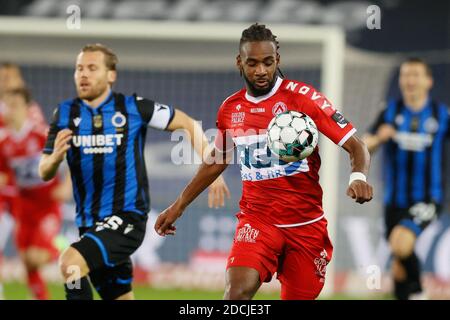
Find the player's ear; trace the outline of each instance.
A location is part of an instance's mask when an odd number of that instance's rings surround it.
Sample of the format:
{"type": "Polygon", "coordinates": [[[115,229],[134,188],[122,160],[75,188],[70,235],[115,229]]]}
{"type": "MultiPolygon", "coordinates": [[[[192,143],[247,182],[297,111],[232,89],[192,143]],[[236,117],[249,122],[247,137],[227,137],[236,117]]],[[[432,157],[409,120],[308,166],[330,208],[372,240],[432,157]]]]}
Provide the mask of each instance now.
{"type": "Polygon", "coordinates": [[[239,53],[236,57],[236,66],[239,71],[241,76],[242,76],[243,72],[242,67],[242,62],[240,54],[239,53]]]}
{"type": "Polygon", "coordinates": [[[117,77],[117,72],[114,70],[108,70],[107,72],[108,82],[112,84],[113,83],[116,81],[117,77]]]}
{"type": "Polygon", "coordinates": [[[280,63],[280,55],[277,51],[276,54],[276,62],[278,66],[280,63]]]}
{"type": "Polygon", "coordinates": [[[427,78],[429,79],[428,82],[428,90],[431,90],[432,86],[433,88],[434,82],[433,78],[434,77],[430,76],[427,78]]]}

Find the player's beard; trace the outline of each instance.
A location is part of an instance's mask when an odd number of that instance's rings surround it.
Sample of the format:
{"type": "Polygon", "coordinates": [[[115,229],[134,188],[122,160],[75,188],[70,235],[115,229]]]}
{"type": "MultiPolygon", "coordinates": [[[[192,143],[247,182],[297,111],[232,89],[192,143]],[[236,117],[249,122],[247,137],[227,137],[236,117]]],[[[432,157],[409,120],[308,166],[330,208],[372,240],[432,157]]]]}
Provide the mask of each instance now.
{"type": "Polygon", "coordinates": [[[91,90],[86,91],[78,90],[78,97],[84,100],[90,101],[94,100],[103,94],[104,91],[106,90],[107,86],[103,87],[98,85],[94,87],[92,85],[90,89],[91,90]]]}
{"type": "Polygon", "coordinates": [[[260,96],[265,95],[271,91],[275,84],[277,76],[274,74],[272,79],[269,83],[268,87],[263,89],[258,88],[246,77],[245,73],[242,73],[242,75],[246,83],[248,91],[252,94],[252,96],[256,97],[260,96]]]}

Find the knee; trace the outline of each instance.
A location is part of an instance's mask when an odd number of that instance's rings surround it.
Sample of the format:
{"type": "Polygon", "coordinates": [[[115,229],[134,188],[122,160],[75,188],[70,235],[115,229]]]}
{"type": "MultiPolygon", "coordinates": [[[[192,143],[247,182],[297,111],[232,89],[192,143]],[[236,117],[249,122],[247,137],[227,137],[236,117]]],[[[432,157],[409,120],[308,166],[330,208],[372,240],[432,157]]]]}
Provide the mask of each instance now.
{"type": "Polygon", "coordinates": [[[72,279],[78,279],[84,276],[88,273],[88,269],[86,263],[84,259],[78,251],[70,247],[64,251],[61,255],[59,259],[59,267],[61,274],[66,281],[72,279]]]}
{"type": "Polygon", "coordinates": [[[406,258],[412,254],[414,250],[415,241],[416,239],[414,233],[410,230],[404,227],[400,226],[394,229],[390,237],[389,241],[391,249],[393,255],[400,260],[406,258]]]}
{"type": "Polygon", "coordinates": [[[48,252],[42,249],[38,248],[31,248],[26,251],[24,259],[25,267],[26,265],[27,270],[33,270],[38,269],[48,262],[50,256],[48,252]]]}
{"type": "Polygon", "coordinates": [[[413,248],[399,244],[400,245],[392,246],[392,252],[395,257],[401,260],[406,258],[412,254],[413,252],[413,248]]]}
{"type": "Polygon", "coordinates": [[[254,293],[255,293],[253,289],[249,287],[247,287],[241,284],[233,284],[231,283],[226,285],[224,297],[225,300],[251,300],[253,297],[254,293]]]}

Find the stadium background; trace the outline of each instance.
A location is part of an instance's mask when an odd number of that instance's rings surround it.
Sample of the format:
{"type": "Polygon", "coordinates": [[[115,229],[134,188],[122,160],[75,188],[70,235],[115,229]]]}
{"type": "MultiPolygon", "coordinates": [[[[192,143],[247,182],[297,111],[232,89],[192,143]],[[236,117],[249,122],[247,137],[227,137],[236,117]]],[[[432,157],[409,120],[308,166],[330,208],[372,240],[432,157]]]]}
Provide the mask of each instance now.
{"type": "MultiPolygon", "coordinates": [[[[136,92],[143,96],[178,107],[202,122],[204,130],[214,128],[217,108],[228,95],[242,87],[242,81],[234,68],[239,33],[234,43],[213,40],[186,40],[154,39],[146,41],[129,38],[62,37],[33,34],[19,36],[3,31],[7,21],[15,16],[17,24],[31,17],[52,21],[61,21],[61,28],[65,27],[68,6],[74,4],[81,8],[81,29],[86,18],[129,23],[144,20],[167,22],[174,29],[182,22],[196,23],[219,22],[226,29],[227,24],[261,22],[274,26],[288,23],[292,25],[338,26],[345,32],[346,40],[343,81],[342,106],[338,106],[362,134],[380,111],[387,97],[398,97],[397,67],[402,58],[413,55],[422,56],[430,62],[435,76],[434,97],[449,104],[450,66],[450,5],[444,1],[425,6],[419,1],[263,1],[221,1],[207,0],[153,1],[69,1],[35,0],[31,1],[6,1],[0,12],[0,61],[8,60],[19,63],[35,99],[43,108],[48,120],[57,102],[75,96],[72,74],[75,55],[85,42],[102,42],[112,47],[119,55],[119,76],[115,90],[130,94],[136,92]],[[381,7],[381,30],[367,29],[368,6],[373,4],[381,7]]],[[[232,241],[241,183],[238,165],[231,165],[224,175],[232,193],[232,198],[224,209],[207,209],[205,193],[193,203],[179,223],[177,237],[162,239],[151,230],[155,216],[175,198],[196,170],[196,166],[171,164],[170,156],[179,140],[171,141],[168,133],[151,130],[148,134],[146,156],[153,210],[146,240],[135,256],[138,281],[156,288],[177,288],[219,291],[223,288],[225,259],[232,241]]],[[[375,297],[390,290],[390,282],[385,272],[388,261],[386,244],[382,238],[382,184],[380,166],[383,157],[379,153],[373,158],[370,178],[377,195],[372,202],[362,207],[344,197],[349,169],[346,153],[339,154],[338,178],[335,185],[337,192],[334,265],[334,278],[331,292],[345,293],[355,297],[375,297]],[[381,288],[370,289],[367,285],[372,266],[380,266],[382,273],[381,288]]],[[[450,217],[446,213],[421,236],[417,248],[426,271],[425,288],[436,298],[450,298],[450,217]]],[[[301,43],[284,43],[281,36],[282,69],[286,77],[301,80],[321,89],[321,45],[301,43]]],[[[11,236],[13,222],[4,215],[0,224],[0,245],[5,255],[1,269],[4,281],[22,281],[23,270],[19,264],[11,236]]],[[[65,207],[64,237],[68,242],[77,238],[73,222],[73,203],[67,203],[65,207]]],[[[60,280],[54,264],[45,270],[45,275],[52,281],[60,280]]],[[[263,286],[265,292],[277,291],[277,282],[263,286]]],[[[214,37],[205,29],[205,38],[214,37]]],[[[324,163],[333,159],[321,158],[324,163]]]]}

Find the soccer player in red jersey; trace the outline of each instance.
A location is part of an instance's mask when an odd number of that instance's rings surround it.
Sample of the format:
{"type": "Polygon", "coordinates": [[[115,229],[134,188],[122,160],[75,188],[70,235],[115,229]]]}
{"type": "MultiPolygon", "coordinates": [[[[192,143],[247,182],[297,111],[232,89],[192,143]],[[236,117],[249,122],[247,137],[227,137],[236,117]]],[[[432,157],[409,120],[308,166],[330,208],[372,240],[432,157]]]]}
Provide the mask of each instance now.
{"type": "Polygon", "coordinates": [[[3,98],[5,109],[3,120],[5,125],[0,129],[0,157],[3,163],[4,171],[12,173],[6,177],[13,177],[13,182],[9,185],[15,187],[15,194],[12,198],[11,211],[16,223],[16,231],[15,240],[21,259],[26,267],[28,284],[35,299],[48,299],[48,294],[46,286],[38,270],[47,263],[58,257],[59,251],[54,245],[54,239],[59,233],[61,222],[60,198],[62,194],[60,188],[64,187],[55,178],[49,182],[43,182],[38,175],[38,164],[46,139],[46,134],[41,125],[37,124],[29,119],[29,110],[30,96],[28,90],[24,88],[17,88],[4,93],[3,98]]]}
{"type": "Polygon", "coordinates": [[[266,127],[275,114],[288,110],[304,112],[314,120],[319,130],[335,143],[345,149],[349,154],[352,168],[347,195],[360,204],[372,200],[372,187],[365,181],[369,168],[370,158],[365,144],[354,134],[356,130],[332,105],[322,94],[309,85],[296,81],[281,78],[277,74],[280,59],[276,37],[263,25],[255,24],[243,31],[236,65],[245,81],[246,87],[227,98],[218,111],[217,124],[219,133],[209,159],[202,164],[196,175],[174,203],[160,214],[155,224],[155,230],[161,235],[175,234],[174,224],[189,204],[227,167],[232,149],[237,148],[243,182],[243,188],[238,217],[239,221],[227,265],[225,299],[251,299],[263,282],[269,282],[276,271],[281,285],[281,299],[316,299],[324,285],[326,266],[332,257],[332,245],[327,234],[327,224],[322,207],[322,193],[318,174],[320,163],[318,148],[305,160],[287,163],[275,158],[266,145],[266,127]]]}

